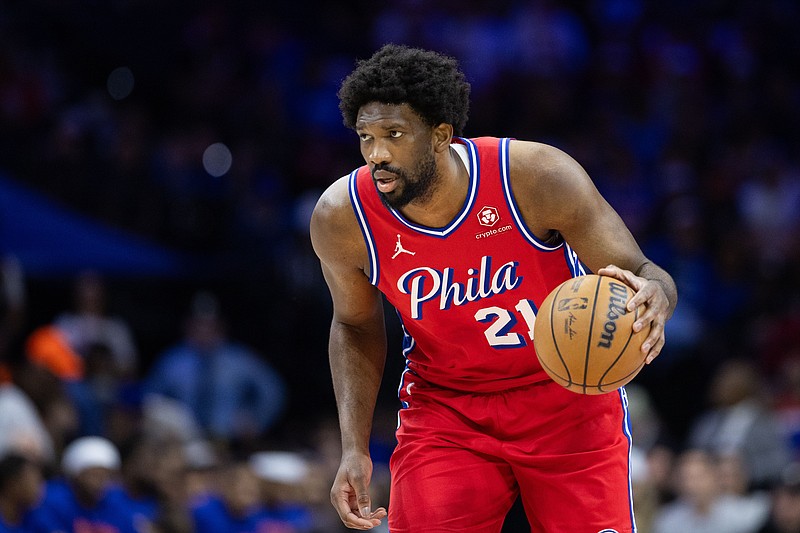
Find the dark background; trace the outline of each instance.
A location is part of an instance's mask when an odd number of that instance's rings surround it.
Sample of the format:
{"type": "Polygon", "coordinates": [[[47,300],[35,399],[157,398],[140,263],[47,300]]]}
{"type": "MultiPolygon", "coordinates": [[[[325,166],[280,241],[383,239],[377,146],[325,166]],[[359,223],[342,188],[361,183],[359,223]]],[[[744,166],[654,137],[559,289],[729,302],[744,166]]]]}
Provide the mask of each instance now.
{"type": "MultiPolygon", "coordinates": [[[[255,347],[288,377],[292,405],[284,423],[289,433],[304,421],[333,411],[326,347],[331,304],[308,241],[307,216],[322,189],[361,162],[355,135],[342,127],[335,96],[340,82],[358,60],[389,41],[432,48],[458,57],[472,85],[472,108],[466,134],[506,136],[552,143],[576,157],[629,226],[647,253],[675,276],[682,301],[667,333],[668,349],[639,376],[678,442],[704,401],[707,379],[722,360],[741,355],[757,363],[771,380],[777,375],[774,359],[798,347],[795,337],[769,333],[796,316],[798,296],[798,125],[800,121],[800,7],[793,1],[646,2],[641,0],[399,2],[197,2],[29,0],[0,2],[0,191],[8,199],[21,186],[28,200],[6,203],[0,217],[0,251],[19,257],[26,274],[27,312],[23,335],[70,307],[72,281],[84,268],[99,270],[108,282],[111,312],[127,320],[135,334],[144,374],[160,351],[178,339],[191,296],[199,289],[217,293],[232,336],[255,347]],[[230,170],[218,178],[203,169],[203,152],[212,143],[224,143],[233,155],[230,170]],[[133,75],[133,90],[120,99],[109,76],[123,66],[133,75]],[[89,223],[57,239],[50,234],[76,216],[89,223]],[[138,263],[131,241],[147,246],[148,260],[138,263]],[[19,239],[23,219],[30,237],[19,239]],[[96,242],[78,235],[103,234],[96,242]],[[112,241],[129,252],[116,253],[112,241]]],[[[395,410],[397,380],[403,364],[393,312],[388,312],[392,345],[381,405],[395,410]]]]}

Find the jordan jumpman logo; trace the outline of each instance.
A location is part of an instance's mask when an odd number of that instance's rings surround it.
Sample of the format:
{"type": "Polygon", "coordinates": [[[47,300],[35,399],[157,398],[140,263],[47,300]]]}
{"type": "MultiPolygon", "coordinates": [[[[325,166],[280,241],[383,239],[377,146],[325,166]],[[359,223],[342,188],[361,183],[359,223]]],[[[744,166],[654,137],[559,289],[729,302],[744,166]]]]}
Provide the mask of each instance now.
{"type": "Polygon", "coordinates": [[[397,234],[397,241],[395,249],[395,253],[393,254],[392,259],[396,258],[399,254],[404,253],[410,254],[411,256],[415,255],[415,252],[410,251],[404,248],[401,243],[400,238],[400,234],[397,234]]]}

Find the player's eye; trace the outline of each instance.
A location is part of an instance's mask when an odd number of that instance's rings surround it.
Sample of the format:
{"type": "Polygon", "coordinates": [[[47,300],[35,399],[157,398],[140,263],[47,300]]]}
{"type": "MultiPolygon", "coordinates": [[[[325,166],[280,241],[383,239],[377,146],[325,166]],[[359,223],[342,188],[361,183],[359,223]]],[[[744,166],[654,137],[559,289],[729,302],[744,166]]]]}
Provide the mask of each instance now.
{"type": "Polygon", "coordinates": [[[393,130],[389,132],[389,135],[393,138],[398,138],[402,136],[403,134],[404,133],[396,130],[393,130]]]}
{"type": "Polygon", "coordinates": [[[369,134],[364,133],[360,133],[358,134],[361,141],[365,141],[369,140],[370,136],[369,134]]]}

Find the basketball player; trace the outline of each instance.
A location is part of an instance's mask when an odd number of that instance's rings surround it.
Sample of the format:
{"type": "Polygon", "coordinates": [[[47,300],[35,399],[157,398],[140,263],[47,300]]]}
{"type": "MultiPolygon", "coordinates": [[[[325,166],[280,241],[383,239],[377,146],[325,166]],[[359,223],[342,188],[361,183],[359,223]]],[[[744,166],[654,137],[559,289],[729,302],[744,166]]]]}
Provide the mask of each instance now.
{"type": "Polygon", "coordinates": [[[454,59],[431,52],[388,44],[367,60],[360,62],[338,91],[345,124],[356,131],[366,165],[339,179],[321,197],[312,217],[311,236],[334,301],[329,354],[342,434],[343,454],[330,497],[344,524],[355,529],[371,529],[387,515],[384,507],[373,510],[368,490],[373,465],[368,450],[373,412],[387,350],[381,293],[395,306],[402,320],[407,367],[401,378],[398,443],[390,462],[392,478],[388,518],[391,533],[500,532],[505,516],[519,494],[533,531],[586,533],[635,531],[629,475],[630,440],[624,391],[591,397],[570,392],[548,379],[538,363],[531,339],[537,307],[561,281],[591,271],[616,278],[636,290],[627,307],[647,306],[634,329],[653,326],[641,349],[650,363],[664,346],[664,326],[677,301],[672,277],[645,257],[623,222],[599,194],[582,168],[565,153],[544,144],[496,138],[461,139],[468,112],[469,86],[454,59]]]}

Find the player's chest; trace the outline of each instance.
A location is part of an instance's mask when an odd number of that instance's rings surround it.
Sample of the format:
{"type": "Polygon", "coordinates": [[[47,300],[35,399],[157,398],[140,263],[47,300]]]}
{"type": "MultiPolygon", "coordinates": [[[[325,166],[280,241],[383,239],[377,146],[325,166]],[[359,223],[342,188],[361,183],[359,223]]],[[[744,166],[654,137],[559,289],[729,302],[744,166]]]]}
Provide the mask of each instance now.
{"type": "Polygon", "coordinates": [[[478,238],[465,232],[446,238],[433,238],[407,232],[396,233],[394,246],[383,249],[380,253],[378,286],[396,306],[407,311],[411,318],[420,319],[425,309],[448,310],[473,307],[478,302],[500,299],[501,295],[506,295],[519,289],[533,273],[532,263],[535,259],[524,252],[526,247],[515,238],[512,230],[507,230],[508,236],[498,232],[490,237],[478,238]]]}

